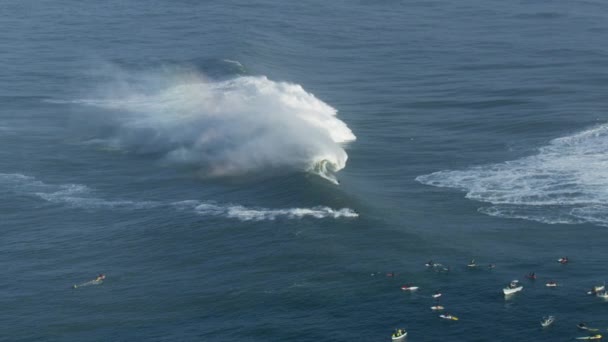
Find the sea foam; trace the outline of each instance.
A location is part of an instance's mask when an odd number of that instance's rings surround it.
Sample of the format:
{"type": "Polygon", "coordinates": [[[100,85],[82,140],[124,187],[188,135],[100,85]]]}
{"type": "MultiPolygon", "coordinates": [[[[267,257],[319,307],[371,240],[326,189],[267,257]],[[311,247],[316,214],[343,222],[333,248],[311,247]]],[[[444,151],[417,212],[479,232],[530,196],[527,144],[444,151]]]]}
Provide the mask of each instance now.
{"type": "Polygon", "coordinates": [[[196,166],[202,176],[238,176],[252,173],[259,174],[289,170],[295,170],[312,172],[337,184],[335,173],[345,167],[348,156],[344,149],[344,144],[355,140],[355,136],[346,124],[336,117],[337,110],[303,89],[301,85],[284,82],[275,82],[263,76],[243,76],[221,81],[210,80],[199,74],[182,72],[173,74],[147,75],[128,74],[113,84],[107,85],[97,98],[83,99],[71,102],[103,109],[102,113],[86,120],[90,124],[106,127],[106,139],[113,148],[119,147],[132,152],[161,154],[166,162],[196,166]]]}
{"type": "Polygon", "coordinates": [[[421,183],[434,186],[456,188],[467,192],[466,197],[473,200],[491,203],[490,207],[480,208],[480,212],[495,216],[528,219],[548,223],[568,223],[573,224],[586,222],[608,226],[608,162],[608,123],[568,136],[552,140],[548,145],[540,148],[537,154],[512,161],[474,167],[464,170],[446,170],[420,176],[415,179],[421,183]]]}
{"type": "Polygon", "coordinates": [[[56,204],[63,205],[75,208],[90,209],[142,209],[155,207],[160,205],[160,203],[152,201],[109,200],[97,197],[95,191],[85,185],[77,184],[48,184],[33,177],[17,173],[9,174],[0,173],[0,190],[7,190],[16,194],[39,198],[45,201],[56,204]]]}
{"type": "Polygon", "coordinates": [[[0,193],[7,191],[15,194],[28,196],[40,199],[53,204],[74,208],[88,210],[124,210],[165,209],[187,211],[198,215],[234,219],[242,221],[260,221],[275,220],[280,218],[291,219],[314,218],[318,219],[329,218],[337,219],[342,218],[355,218],[360,215],[350,208],[334,209],[324,206],[317,206],[309,208],[284,208],[278,209],[255,207],[247,207],[237,204],[223,204],[212,201],[186,200],[178,202],[113,199],[107,199],[100,197],[97,191],[81,184],[49,184],[32,177],[17,173],[13,174],[0,173],[0,193]]]}
{"type": "Polygon", "coordinates": [[[214,202],[184,201],[174,203],[175,206],[181,208],[192,208],[196,213],[206,216],[217,216],[237,219],[243,221],[253,221],[274,220],[279,218],[298,219],[308,217],[320,219],[325,218],[354,218],[360,216],[353,210],[348,208],[334,209],[324,206],[318,206],[310,208],[295,208],[275,209],[256,207],[247,207],[240,205],[228,204],[221,205],[214,202]]]}

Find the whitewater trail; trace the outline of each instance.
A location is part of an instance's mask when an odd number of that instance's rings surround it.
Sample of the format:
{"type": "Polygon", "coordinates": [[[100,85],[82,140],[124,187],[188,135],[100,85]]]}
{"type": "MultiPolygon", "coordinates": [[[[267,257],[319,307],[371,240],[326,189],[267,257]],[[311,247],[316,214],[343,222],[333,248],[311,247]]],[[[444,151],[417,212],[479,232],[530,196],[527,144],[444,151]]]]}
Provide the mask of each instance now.
{"type": "Polygon", "coordinates": [[[263,76],[241,76],[228,80],[214,81],[197,74],[147,75],[143,76],[131,73],[114,83],[106,86],[93,98],[81,99],[68,102],[104,109],[103,115],[96,114],[86,118],[87,126],[111,127],[109,135],[101,138],[114,148],[120,148],[136,153],[152,153],[161,154],[167,163],[192,165],[200,170],[200,174],[207,177],[238,176],[254,173],[261,174],[278,171],[305,171],[314,173],[337,184],[336,173],[345,167],[348,156],[344,149],[346,143],[354,141],[356,137],[346,124],[337,117],[337,110],[306,91],[298,84],[272,81],[263,76]]]}
{"type": "Polygon", "coordinates": [[[479,208],[480,212],[493,216],[534,220],[546,223],[561,223],[576,224],[585,222],[608,226],[608,123],[572,135],[552,140],[548,145],[540,148],[537,154],[513,161],[474,167],[464,170],[446,170],[420,176],[415,179],[421,183],[439,187],[455,188],[465,191],[467,198],[478,201],[492,203],[490,207],[479,208]]]}
{"type": "Polygon", "coordinates": [[[170,208],[181,211],[186,210],[198,215],[220,217],[245,221],[262,221],[275,220],[280,218],[291,219],[300,219],[308,217],[318,219],[331,218],[335,219],[342,218],[354,218],[360,215],[350,208],[334,209],[324,206],[317,206],[309,208],[285,208],[277,209],[258,207],[247,207],[237,204],[223,204],[212,201],[186,200],[173,202],[151,201],[117,200],[110,200],[98,197],[93,189],[81,184],[47,184],[33,177],[20,174],[8,174],[0,173],[0,193],[6,191],[16,194],[34,197],[55,204],[75,208],[89,210],[138,210],[160,208],[170,208]]]}

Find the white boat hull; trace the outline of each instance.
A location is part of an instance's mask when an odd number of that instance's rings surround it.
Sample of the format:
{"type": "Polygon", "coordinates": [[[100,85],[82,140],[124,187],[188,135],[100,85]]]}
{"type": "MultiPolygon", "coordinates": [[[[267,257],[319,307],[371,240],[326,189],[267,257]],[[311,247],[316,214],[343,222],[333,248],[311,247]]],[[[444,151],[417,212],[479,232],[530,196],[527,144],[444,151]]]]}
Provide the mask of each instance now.
{"type": "Polygon", "coordinates": [[[591,291],[588,291],[587,294],[591,295],[599,293],[605,291],[605,285],[600,285],[602,286],[594,286],[591,291]]]}
{"type": "Polygon", "coordinates": [[[407,332],[404,333],[404,334],[398,337],[392,337],[392,341],[401,341],[405,340],[405,339],[407,336],[407,332]]]}
{"type": "Polygon", "coordinates": [[[415,291],[419,289],[419,287],[414,286],[412,287],[402,287],[401,290],[404,291],[415,291]]]}
{"type": "Polygon", "coordinates": [[[503,291],[504,295],[510,295],[519,292],[523,290],[523,286],[517,286],[519,287],[511,288],[503,288],[503,291]]]}
{"type": "Polygon", "coordinates": [[[556,319],[552,316],[551,316],[547,318],[545,318],[542,322],[541,320],[541,325],[543,328],[546,327],[550,326],[555,320],[556,319]]]}

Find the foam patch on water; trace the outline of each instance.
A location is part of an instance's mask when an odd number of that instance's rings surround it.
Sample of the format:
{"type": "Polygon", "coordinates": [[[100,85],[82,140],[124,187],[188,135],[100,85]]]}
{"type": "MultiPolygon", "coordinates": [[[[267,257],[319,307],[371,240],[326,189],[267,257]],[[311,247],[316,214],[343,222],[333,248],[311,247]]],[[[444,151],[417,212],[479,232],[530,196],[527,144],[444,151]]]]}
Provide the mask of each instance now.
{"type": "Polygon", "coordinates": [[[0,186],[5,189],[18,194],[37,197],[51,203],[66,205],[74,208],[93,209],[144,209],[159,206],[159,202],[147,201],[108,200],[94,196],[96,192],[84,185],[78,184],[47,184],[33,177],[20,174],[6,174],[0,173],[0,186]]]}
{"type": "Polygon", "coordinates": [[[320,206],[309,208],[297,208],[275,209],[252,207],[246,207],[239,205],[222,205],[211,202],[187,201],[174,203],[177,207],[186,208],[191,207],[197,214],[208,216],[218,216],[237,219],[243,221],[255,221],[274,220],[279,218],[298,219],[309,217],[320,219],[325,218],[354,218],[360,216],[353,210],[348,208],[334,209],[324,206],[320,206]]]}
{"type": "Polygon", "coordinates": [[[267,208],[250,208],[235,204],[225,205],[210,201],[206,202],[195,200],[191,200],[175,202],[116,200],[109,200],[95,196],[96,192],[87,186],[79,184],[61,184],[57,185],[45,183],[33,177],[20,174],[6,174],[0,173],[0,194],[4,189],[17,194],[35,197],[51,203],[76,208],[91,210],[103,209],[110,210],[135,210],[159,208],[170,208],[180,210],[186,210],[200,215],[220,217],[248,221],[274,220],[279,218],[294,219],[299,219],[308,217],[320,219],[325,218],[354,218],[359,216],[354,210],[346,208],[340,209],[334,209],[324,206],[308,208],[271,209],[267,208]]]}
{"type": "Polygon", "coordinates": [[[549,223],[563,223],[574,224],[588,222],[608,227],[608,125],[601,125],[576,134],[552,140],[548,145],[540,148],[537,154],[513,161],[474,167],[464,170],[446,170],[420,176],[415,179],[421,183],[433,186],[455,188],[467,192],[466,197],[473,200],[491,203],[491,207],[481,208],[480,212],[494,216],[526,219],[549,223]]]}
{"type": "Polygon", "coordinates": [[[88,124],[110,127],[110,136],[103,137],[126,150],[138,153],[156,153],[164,156],[164,160],[171,163],[197,166],[202,176],[235,176],[281,170],[300,170],[314,173],[337,184],[335,173],[344,168],[348,157],[343,144],[356,140],[355,136],[345,123],[337,118],[337,110],[305,90],[298,84],[272,81],[263,76],[239,76],[228,80],[214,81],[194,72],[182,71],[139,74],[122,71],[116,72],[120,80],[108,85],[96,98],[82,99],[70,102],[105,109],[104,114],[86,120],[88,124]]]}

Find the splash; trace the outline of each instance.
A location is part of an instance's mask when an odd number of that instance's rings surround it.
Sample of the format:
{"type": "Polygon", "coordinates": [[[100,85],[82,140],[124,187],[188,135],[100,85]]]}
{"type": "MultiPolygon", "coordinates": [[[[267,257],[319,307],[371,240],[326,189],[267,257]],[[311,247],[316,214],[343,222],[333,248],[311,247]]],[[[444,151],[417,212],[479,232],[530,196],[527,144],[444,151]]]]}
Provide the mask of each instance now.
{"type": "Polygon", "coordinates": [[[447,170],[417,177],[418,182],[432,186],[456,188],[467,192],[466,197],[473,200],[491,203],[492,206],[478,209],[483,213],[494,216],[526,219],[549,223],[590,223],[608,226],[608,163],[608,125],[601,125],[576,134],[552,140],[549,145],[540,148],[537,154],[514,161],[475,167],[466,170],[456,171],[447,170]]]}
{"type": "Polygon", "coordinates": [[[118,147],[132,152],[158,154],[162,155],[163,160],[173,164],[192,165],[199,169],[201,175],[210,177],[268,173],[276,171],[309,171],[337,184],[335,173],[344,168],[348,157],[343,145],[357,138],[344,122],[336,117],[337,111],[296,84],[272,81],[263,76],[244,76],[222,81],[210,80],[199,74],[181,72],[169,75],[141,75],[127,74],[122,81],[108,86],[103,95],[96,99],[84,99],[72,102],[103,109],[102,114],[94,118],[86,118],[89,123],[107,128],[108,136],[102,137],[114,148],[118,147]]]}

